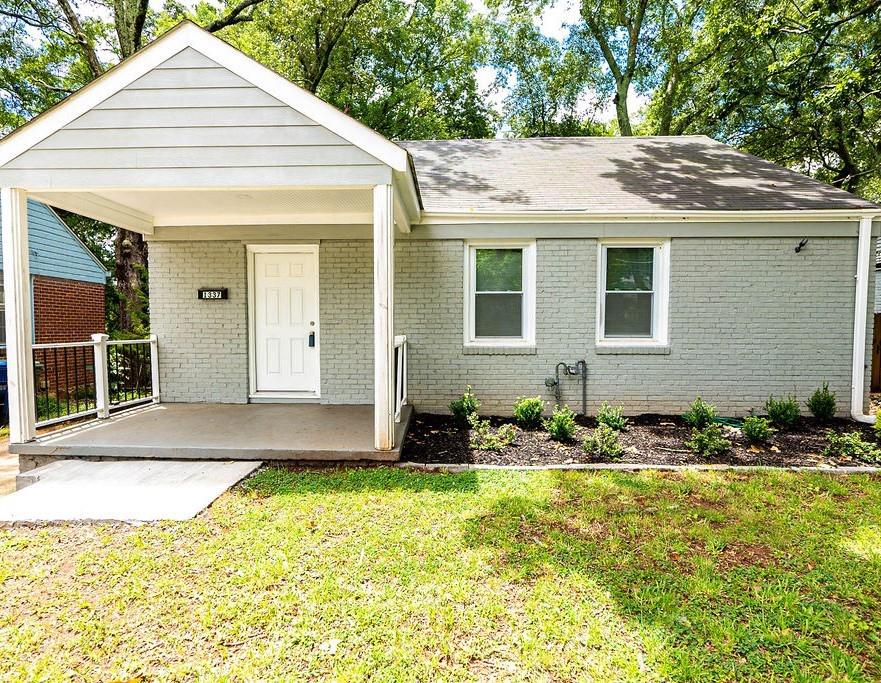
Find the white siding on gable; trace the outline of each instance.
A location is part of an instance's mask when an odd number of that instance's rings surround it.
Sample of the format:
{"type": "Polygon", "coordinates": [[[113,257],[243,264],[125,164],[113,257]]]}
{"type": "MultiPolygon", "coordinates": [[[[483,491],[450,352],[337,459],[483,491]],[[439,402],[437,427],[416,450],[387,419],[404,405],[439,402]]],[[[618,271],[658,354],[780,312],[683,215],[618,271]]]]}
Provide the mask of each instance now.
{"type": "Polygon", "coordinates": [[[371,184],[389,181],[390,169],[366,152],[191,48],[186,48],[0,168],[0,184],[31,185],[50,187],[205,187],[230,186],[234,187],[353,184],[371,184]]]}

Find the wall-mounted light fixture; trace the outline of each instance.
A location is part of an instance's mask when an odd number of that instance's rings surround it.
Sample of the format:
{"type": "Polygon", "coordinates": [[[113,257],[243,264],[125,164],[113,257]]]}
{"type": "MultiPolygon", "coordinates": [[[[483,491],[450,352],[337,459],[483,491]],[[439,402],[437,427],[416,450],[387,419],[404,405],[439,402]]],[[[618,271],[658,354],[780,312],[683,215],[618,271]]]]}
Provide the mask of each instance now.
{"type": "Polygon", "coordinates": [[[808,239],[807,238],[803,238],[794,249],[795,253],[800,253],[805,247],[808,243],[808,239]]]}

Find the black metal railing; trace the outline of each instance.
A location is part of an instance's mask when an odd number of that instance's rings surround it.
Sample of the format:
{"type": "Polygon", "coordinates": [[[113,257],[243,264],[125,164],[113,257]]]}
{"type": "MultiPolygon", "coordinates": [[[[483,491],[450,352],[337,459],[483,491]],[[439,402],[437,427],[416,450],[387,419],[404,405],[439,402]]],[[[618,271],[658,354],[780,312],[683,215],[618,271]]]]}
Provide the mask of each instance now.
{"type": "Polygon", "coordinates": [[[45,425],[91,414],[96,412],[96,393],[94,345],[90,341],[79,343],[49,344],[33,345],[34,392],[36,421],[38,425],[45,425]]]}
{"type": "Polygon", "coordinates": [[[107,342],[108,395],[110,408],[114,408],[153,398],[152,371],[152,348],[150,340],[119,340],[107,342]]]}

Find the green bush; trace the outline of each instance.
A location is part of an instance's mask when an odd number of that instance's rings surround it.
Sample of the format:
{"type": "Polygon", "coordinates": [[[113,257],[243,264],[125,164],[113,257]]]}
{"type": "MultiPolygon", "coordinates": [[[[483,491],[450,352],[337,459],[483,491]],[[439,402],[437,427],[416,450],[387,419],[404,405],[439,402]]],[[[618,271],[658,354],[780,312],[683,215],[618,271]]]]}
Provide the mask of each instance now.
{"type": "Polygon", "coordinates": [[[534,397],[519,397],[513,407],[513,415],[519,426],[525,429],[535,429],[541,427],[544,407],[544,400],[539,396],[534,397]]]}
{"type": "Polygon", "coordinates": [[[605,423],[600,423],[593,431],[590,435],[586,436],[582,444],[582,448],[584,452],[597,456],[603,456],[611,458],[618,458],[623,451],[623,447],[620,442],[619,433],[617,430],[605,423]]]}
{"type": "Polygon", "coordinates": [[[796,399],[791,395],[785,398],[777,399],[772,395],[767,400],[764,407],[772,424],[779,428],[787,428],[792,426],[801,413],[799,405],[796,399]]]}
{"type": "Polygon", "coordinates": [[[516,428],[510,424],[504,424],[496,430],[492,429],[489,420],[481,420],[475,412],[468,416],[468,422],[472,430],[469,442],[471,449],[498,451],[514,442],[516,438],[516,428]]]}
{"type": "Polygon", "coordinates": [[[555,408],[550,418],[544,421],[544,426],[552,439],[560,442],[571,441],[576,431],[575,413],[566,406],[560,406],[555,408]]]}
{"type": "Polygon", "coordinates": [[[874,429],[875,435],[877,439],[881,439],[881,412],[876,413],[876,417],[874,425],[874,429]]]}
{"type": "Polygon", "coordinates": [[[685,441],[685,446],[695,453],[705,457],[709,457],[721,454],[729,450],[731,444],[729,440],[723,436],[721,428],[718,425],[710,424],[701,429],[692,428],[691,439],[685,441]]]}
{"type": "Polygon", "coordinates": [[[806,403],[809,410],[816,418],[826,420],[830,419],[835,416],[836,408],[836,397],[835,393],[830,391],[827,382],[824,382],[822,386],[815,391],[806,403]]]}
{"type": "Polygon", "coordinates": [[[462,396],[449,404],[449,408],[451,412],[460,423],[467,424],[471,415],[477,414],[480,406],[480,402],[472,392],[472,388],[469,384],[462,396]]]}
{"type": "Polygon", "coordinates": [[[763,417],[755,416],[750,415],[743,420],[741,431],[750,444],[760,444],[767,443],[775,430],[771,426],[769,420],[763,417]]]}
{"type": "Polygon", "coordinates": [[[828,429],[826,433],[827,444],[823,451],[824,456],[835,456],[851,458],[871,462],[881,462],[881,449],[875,444],[864,440],[860,432],[854,431],[840,434],[828,429]]]}
{"type": "Polygon", "coordinates": [[[716,419],[716,410],[714,405],[703,401],[699,395],[692,403],[689,409],[683,416],[684,420],[695,428],[700,430],[711,424],[716,419]]]}
{"type": "Polygon", "coordinates": [[[613,407],[605,400],[601,405],[597,414],[596,418],[598,425],[605,425],[616,431],[621,431],[625,429],[628,423],[628,419],[623,414],[623,406],[613,407]]]}

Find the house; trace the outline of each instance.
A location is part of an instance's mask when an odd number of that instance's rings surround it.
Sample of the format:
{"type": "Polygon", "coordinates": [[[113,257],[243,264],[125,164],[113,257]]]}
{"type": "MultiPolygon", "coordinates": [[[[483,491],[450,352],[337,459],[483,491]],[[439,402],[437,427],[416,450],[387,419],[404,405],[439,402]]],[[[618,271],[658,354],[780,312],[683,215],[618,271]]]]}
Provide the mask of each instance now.
{"type": "MultiPolygon", "coordinates": [[[[108,273],[103,265],[79,239],[51,207],[31,199],[27,202],[30,275],[30,289],[33,306],[33,336],[36,344],[63,343],[80,341],[105,330],[105,286],[108,273]]],[[[85,377],[92,372],[93,362],[91,357],[69,354],[66,364],[57,364],[53,354],[38,353],[36,359],[39,371],[36,380],[38,392],[55,394],[66,389],[68,382],[79,376],[85,377]]],[[[0,318],[0,342],[5,350],[5,312],[0,318]]],[[[0,281],[0,310],[4,310],[3,285],[0,281]]]]}
{"type": "MultiPolygon", "coordinates": [[[[586,412],[605,400],[622,403],[628,412],[681,412],[697,394],[716,403],[723,414],[743,415],[772,395],[793,393],[802,399],[825,380],[838,395],[841,412],[865,420],[874,270],[869,263],[881,207],[704,137],[538,139],[391,142],[190,23],[185,22],[0,143],[0,170],[13,404],[12,449],[28,457],[89,456],[312,458],[396,458],[410,408],[439,412],[470,383],[489,412],[507,413],[517,395],[554,395],[545,383],[560,362],[587,361],[586,412]],[[142,233],[149,240],[151,325],[156,344],[152,407],[67,434],[35,438],[31,396],[26,196],[142,233]]],[[[580,377],[561,377],[562,400],[580,408],[580,377]]]]}
{"type": "MultiPolygon", "coordinates": [[[[28,200],[29,257],[34,317],[34,337],[36,343],[65,342],[78,341],[105,330],[105,285],[108,274],[104,266],[63,221],[51,207],[33,200],[28,200]]],[[[0,343],[5,344],[5,316],[0,316],[0,343]]],[[[0,310],[4,310],[2,281],[0,283],[0,310]]],[[[0,244],[0,258],[2,258],[2,244],[0,244]]]]}

